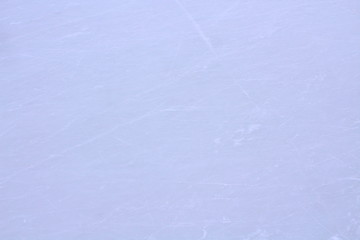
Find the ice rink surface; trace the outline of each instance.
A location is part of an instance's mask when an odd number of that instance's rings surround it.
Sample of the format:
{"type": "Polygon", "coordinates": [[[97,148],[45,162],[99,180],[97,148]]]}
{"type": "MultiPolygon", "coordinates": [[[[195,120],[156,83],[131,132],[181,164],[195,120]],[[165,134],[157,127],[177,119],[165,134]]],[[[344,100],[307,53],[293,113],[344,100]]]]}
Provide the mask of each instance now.
{"type": "Polygon", "coordinates": [[[0,5],[0,239],[9,240],[319,240],[359,240],[360,235],[360,2],[356,0],[111,0],[46,1],[42,0],[1,0],[0,5]]]}

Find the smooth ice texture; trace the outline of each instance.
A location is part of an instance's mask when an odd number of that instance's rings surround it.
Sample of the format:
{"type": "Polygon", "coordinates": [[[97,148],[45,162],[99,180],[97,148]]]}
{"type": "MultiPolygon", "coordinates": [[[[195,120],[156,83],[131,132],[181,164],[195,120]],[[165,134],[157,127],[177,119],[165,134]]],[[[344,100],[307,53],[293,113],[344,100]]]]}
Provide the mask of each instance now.
{"type": "Polygon", "coordinates": [[[1,0],[0,5],[0,240],[299,240],[360,240],[360,1],[355,0],[106,0],[42,1],[38,0],[1,0]]]}

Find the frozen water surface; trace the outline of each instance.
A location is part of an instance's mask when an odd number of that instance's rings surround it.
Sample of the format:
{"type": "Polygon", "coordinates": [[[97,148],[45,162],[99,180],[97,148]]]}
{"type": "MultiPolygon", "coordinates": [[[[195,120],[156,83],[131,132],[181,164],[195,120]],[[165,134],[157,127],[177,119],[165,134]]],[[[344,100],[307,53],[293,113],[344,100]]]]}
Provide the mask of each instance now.
{"type": "Polygon", "coordinates": [[[0,5],[0,238],[8,240],[115,240],[356,240],[360,239],[360,3],[356,0],[196,0],[141,0],[125,1],[103,0],[46,1],[33,0],[1,0],[0,5]]]}

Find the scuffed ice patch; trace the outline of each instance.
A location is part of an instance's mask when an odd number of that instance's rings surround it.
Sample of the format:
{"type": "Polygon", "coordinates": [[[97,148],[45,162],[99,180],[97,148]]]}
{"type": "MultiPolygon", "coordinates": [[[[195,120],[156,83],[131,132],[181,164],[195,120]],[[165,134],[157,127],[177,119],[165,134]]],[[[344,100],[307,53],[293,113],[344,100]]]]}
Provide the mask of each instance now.
{"type": "Polygon", "coordinates": [[[70,239],[110,240],[114,239],[139,240],[360,240],[360,107],[360,2],[356,0],[337,1],[291,0],[128,0],[17,1],[1,0],[0,5],[0,240],[57,240],[70,239]]]}

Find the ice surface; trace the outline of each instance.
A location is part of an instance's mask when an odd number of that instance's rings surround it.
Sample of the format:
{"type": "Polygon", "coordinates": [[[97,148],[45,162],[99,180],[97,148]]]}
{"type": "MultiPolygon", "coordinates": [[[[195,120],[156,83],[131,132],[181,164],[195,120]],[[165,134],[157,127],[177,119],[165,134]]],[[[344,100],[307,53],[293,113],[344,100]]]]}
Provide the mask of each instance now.
{"type": "Polygon", "coordinates": [[[356,0],[165,0],[75,0],[71,1],[1,0],[0,5],[0,239],[13,240],[119,240],[360,240],[360,2],[356,0]]]}

